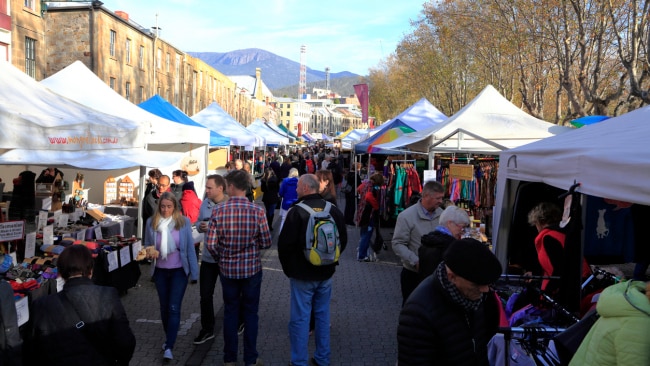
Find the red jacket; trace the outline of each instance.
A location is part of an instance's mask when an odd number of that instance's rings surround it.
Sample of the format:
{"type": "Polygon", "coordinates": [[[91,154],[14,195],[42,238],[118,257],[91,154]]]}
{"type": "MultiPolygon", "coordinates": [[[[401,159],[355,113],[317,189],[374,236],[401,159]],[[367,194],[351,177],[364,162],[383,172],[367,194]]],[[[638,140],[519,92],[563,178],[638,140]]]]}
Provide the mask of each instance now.
{"type": "Polygon", "coordinates": [[[202,201],[198,197],[195,191],[190,189],[186,189],[188,190],[183,190],[182,196],[180,202],[184,215],[189,218],[190,222],[193,223],[197,221],[198,219],[200,208],[202,201]]]}

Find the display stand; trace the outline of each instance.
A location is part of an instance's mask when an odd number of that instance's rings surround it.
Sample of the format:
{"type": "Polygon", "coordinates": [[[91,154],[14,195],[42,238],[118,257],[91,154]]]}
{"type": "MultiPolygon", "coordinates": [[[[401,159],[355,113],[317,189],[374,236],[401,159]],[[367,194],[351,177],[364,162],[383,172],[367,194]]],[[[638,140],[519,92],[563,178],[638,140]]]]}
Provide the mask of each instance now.
{"type": "Polygon", "coordinates": [[[118,191],[117,200],[122,203],[130,202],[134,200],[134,188],[135,186],[133,181],[126,175],[119,183],[119,187],[118,191]]]}
{"type": "Polygon", "coordinates": [[[110,177],[104,182],[104,204],[109,204],[117,200],[118,196],[117,183],[115,179],[116,178],[110,177]]]}

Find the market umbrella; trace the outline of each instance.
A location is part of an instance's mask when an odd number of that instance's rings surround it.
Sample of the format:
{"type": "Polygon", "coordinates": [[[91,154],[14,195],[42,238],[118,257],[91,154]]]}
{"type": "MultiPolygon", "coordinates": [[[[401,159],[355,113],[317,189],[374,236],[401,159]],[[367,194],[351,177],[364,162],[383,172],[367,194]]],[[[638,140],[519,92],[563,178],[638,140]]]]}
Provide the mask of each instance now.
{"type": "Polygon", "coordinates": [[[610,118],[609,116],[596,115],[594,116],[585,116],[571,121],[570,123],[577,128],[580,128],[584,126],[597,123],[610,118]]]}

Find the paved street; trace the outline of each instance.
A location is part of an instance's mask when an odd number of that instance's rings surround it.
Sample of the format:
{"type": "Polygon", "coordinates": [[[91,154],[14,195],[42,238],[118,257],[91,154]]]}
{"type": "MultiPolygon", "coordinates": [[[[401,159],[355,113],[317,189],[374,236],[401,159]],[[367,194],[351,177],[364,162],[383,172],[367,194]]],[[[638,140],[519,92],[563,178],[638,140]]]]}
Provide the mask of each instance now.
{"type": "MultiPolygon", "coordinates": [[[[333,280],[331,335],[331,365],[394,365],[396,358],[396,330],[401,301],[399,278],[401,267],[397,258],[389,248],[378,255],[378,261],[373,263],[360,263],[355,260],[359,234],[355,227],[348,226],[348,246],[341,259],[333,280]]],[[[161,346],[164,341],[164,334],[159,315],[159,304],[154,284],[150,280],[150,265],[141,265],[142,275],[137,287],[129,290],[122,299],[137,339],[136,351],[130,365],[221,365],[223,361],[223,339],[221,325],[223,314],[220,283],[216,287],[214,299],[217,316],[216,337],[200,346],[193,345],[192,340],[200,331],[199,288],[198,284],[188,286],[183,302],[181,327],[176,345],[173,351],[174,361],[163,362],[161,346]]],[[[290,359],[290,348],[287,327],[289,316],[289,282],[282,272],[277,253],[277,239],[279,223],[279,211],[276,212],[273,235],[275,244],[263,253],[263,277],[259,316],[258,352],[265,365],[287,365],[290,359]]],[[[240,336],[238,365],[243,365],[242,340],[240,336]]],[[[392,237],[392,228],[386,228],[381,230],[385,239],[392,237]]],[[[310,358],[313,353],[314,341],[310,340],[310,358]]]]}

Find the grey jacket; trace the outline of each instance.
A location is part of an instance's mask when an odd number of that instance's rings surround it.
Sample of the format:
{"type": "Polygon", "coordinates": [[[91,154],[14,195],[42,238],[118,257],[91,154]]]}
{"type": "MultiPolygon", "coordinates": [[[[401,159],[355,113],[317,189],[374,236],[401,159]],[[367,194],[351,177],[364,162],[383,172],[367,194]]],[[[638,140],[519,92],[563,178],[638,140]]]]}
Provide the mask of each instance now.
{"type": "Polygon", "coordinates": [[[422,235],[434,231],[439,224],[439,218],[443,210],[440,207],[435,210],[431,218],[426,215],[424,208],[419,200],[417,203],[404,210],[398,215],[392,240],[392,246],[393,250],[401,259],[403,266],[407,269],[417,273],[416,265],[419,261],[418,255],[418,251],[421,245],[421,239],[422,235]]]}

